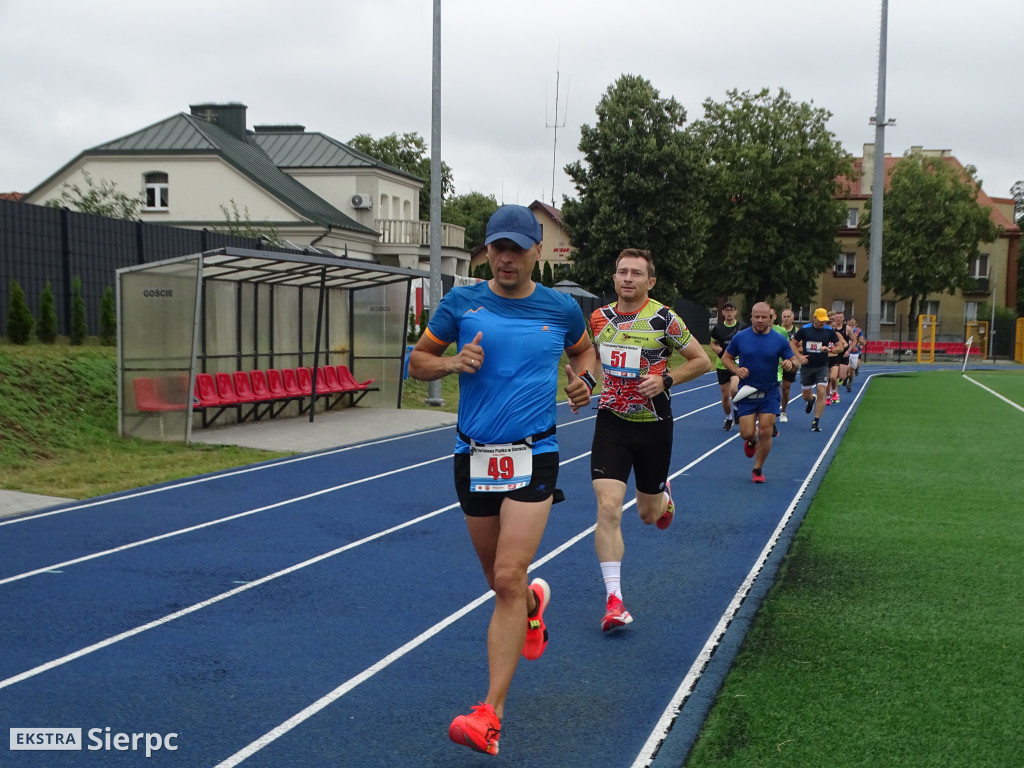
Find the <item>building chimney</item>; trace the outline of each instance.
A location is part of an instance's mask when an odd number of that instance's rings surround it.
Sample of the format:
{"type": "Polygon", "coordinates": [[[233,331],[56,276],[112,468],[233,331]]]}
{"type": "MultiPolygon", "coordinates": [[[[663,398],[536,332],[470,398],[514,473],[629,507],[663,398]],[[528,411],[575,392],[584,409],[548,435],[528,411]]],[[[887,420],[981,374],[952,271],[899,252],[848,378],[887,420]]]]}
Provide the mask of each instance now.
{"type": "Polygon", "coordinates": [[[226,104],[202,104],[190,105],[191,115],[217,125],[239,139],[243,140],[247,139],[246,126],[246,118],[247,106],[239,103],[230,103],[226,104]]]}

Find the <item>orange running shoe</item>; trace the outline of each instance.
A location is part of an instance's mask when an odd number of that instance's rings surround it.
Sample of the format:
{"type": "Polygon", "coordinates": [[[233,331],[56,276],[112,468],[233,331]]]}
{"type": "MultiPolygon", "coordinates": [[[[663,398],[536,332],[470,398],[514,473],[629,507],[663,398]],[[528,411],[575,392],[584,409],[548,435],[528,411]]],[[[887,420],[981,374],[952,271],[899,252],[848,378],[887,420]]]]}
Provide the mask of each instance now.
{"type": "Polygon", "coordinates": [[[603,632],[607,632],[632,622],[632,616],[626,609],[621,599],[616,595],[609,595],[607,602],[606,613],[602,619],[601,626],[603,632]]]}
{"type": "Polygon", "coordinates": [[[491,706],[481,702],[478,706],[473,706],[470,714],[456,716],[449,727],[449,737],[453,742],[467,746],[474,750],[492,755],[497,755],[499,750],[500,722],[491,706]]]}
{"type": "Polygon", "coordinates": [[[666,480],[665,487],[665,493],[668,499],[668,504],[664,513],[655,523],[657,528],[664,530],[670,526],[674,517],[675,509],[676,508],[672,497],[671,486],[670,482],[666,480]]]}
{"type": "Polygon", "coordinates": [[[538,601],[538,608],[535,615],[528,617],[527,631],[522,651],[522,655],[529,660],[536,660],[542,655],[548,643],[549,638],[547,629],[543,619],[543,613],[550,600],[551,590],[546,581],[540,578],[536,578],[531,583],[529,588],[534,592],[538,601]]]}

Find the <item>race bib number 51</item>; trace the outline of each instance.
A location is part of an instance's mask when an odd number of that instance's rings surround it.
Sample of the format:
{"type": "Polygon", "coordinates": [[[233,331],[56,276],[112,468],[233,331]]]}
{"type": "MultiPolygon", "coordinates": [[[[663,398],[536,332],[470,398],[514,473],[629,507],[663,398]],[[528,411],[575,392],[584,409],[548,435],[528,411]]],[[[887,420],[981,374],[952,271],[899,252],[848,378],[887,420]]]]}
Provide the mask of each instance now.
{"type": "Polygon", "coordinates": [[[475,492],[505,492],[528,486],[532,477],[532,450],[528,445],[514,444],[495,444],[486,446],[475,445],[470,456],[470,491],[475,492]]]}
{"type": "Polygon", "coordinates": [[[623,378],[636,378],[640,376],[641,362],[641,350],[639,346],[611,343],[602,343],[599,348],[603,369],[606,374],[623,378]]]}

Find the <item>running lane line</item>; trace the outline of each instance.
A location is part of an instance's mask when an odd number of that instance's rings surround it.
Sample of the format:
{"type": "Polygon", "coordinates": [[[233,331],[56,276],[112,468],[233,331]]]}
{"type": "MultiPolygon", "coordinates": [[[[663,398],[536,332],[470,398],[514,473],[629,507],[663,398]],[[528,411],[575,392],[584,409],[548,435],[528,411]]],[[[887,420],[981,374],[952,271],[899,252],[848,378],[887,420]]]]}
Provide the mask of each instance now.
{"type": "MultiPolygon", "coordinates": [[[[356,687],[421,645],[444,629],[482,605],[495,595],[489,590],[366,669],[351,678],[215,766],[215,768],[233,768],[348,693],[356,687]]],[[[550,561],[593,533],[597,527],[595,523],[564,542],[531,564],[527,571],[532,571],[550,561]]],[[[726,440],[672,474],[669,479],[673,479],[689,470],[725,446],[731,440],[726,440]]],[[[585,457],[588,452],[559,463],[563,465],[585,457]]],[[[636,503],[635,498],[623,506],[624,511],[636,503]]]]}
{"type": "MultiPolygon", "coordinates": [[[[209,606],[302,569],[436,516],[459,506],[457,502],[444,507],[321,554],[207,599],[147,623],[105,639],[0,681],[0,689],[5,688],[147,631],[167,624],[209,606]]],[[[597,526],[592,526],[534,565],[530,569],[549,560],[557,554],[591,532],[597,526]]],[[[587,451],[560,462],[561,467],[589,456],[591,452],[587,451]]],[[[721,445],[672,475],[673,478],[723,446],[721,445]]],[[[47,569],[39,570],[6,579],[0,584],[37,573],[47,569]]],[[[127,549],[145,542],[137,542],[117,549],[127,549]]],[[[68,561],[69,564],[99,556],[104,553],[73,561],[68,561]]],[[[261,510],[253,510],[233,517],[241,517],[261,510]]],[[[174,534],[168,534],[163,537],[157,537],[146,541],[151,541],[174,534]]],[[[434,459],[422,464],[428,464],[441,459],[434,459]]],[[[193,527],[200,528],[213,523],[193,527]]],[[[382,475],[394,474],[394,471],[382,475]]],[[[486,599],[486,595],[477,600],[486,599]]]]}

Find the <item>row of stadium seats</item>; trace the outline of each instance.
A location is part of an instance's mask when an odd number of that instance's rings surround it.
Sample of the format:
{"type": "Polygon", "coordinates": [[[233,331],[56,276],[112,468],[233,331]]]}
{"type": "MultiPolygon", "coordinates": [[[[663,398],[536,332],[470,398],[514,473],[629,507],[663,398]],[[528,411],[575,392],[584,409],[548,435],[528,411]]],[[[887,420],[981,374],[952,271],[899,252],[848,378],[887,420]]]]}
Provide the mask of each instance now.
{"type": "MultiPolygon", "coordinates": [[[[313,406],[313,369],[309,367],[197,374],[192,396],[192,410],[202,412],[204,428],[228,408],[235,408],[239,422],[253,416],[257,420],[265,416],[276,417],[292,402],[299,402],[301,414],[313,406]]],[[[169,376],[137,377],[132,381],[137,411],[141,413],[152,413],[187,410],[188,374],[177,374],[169,376]]],[[[345,365],[325,365],[317,368],[316,397],[326,399],[330,409],[347,395],[351,400],[350,405],[355,405],[367,392],[380,390],[373,386],[374,378],[359,383],[345,365]]]]}
{"type": "MultiPolygon", "coordinates": [[[[894,341],[867,341],[862,351],[866,355],[880,355],[884,354],[899,355],[901,351],[905,354],[916,354],[918,347],[918,341],[894,341]]],[[[960,342],[935,342],[934,347],[936,354],[963,357],[966,352],[966,343],[960,342]]],[[[981,351],[978,347],[972,347],[971,354],[980,355],[981,351]]],[[[926,353],[929,349],[928,343],[922,343],[922,351],[926,353]]]]}

